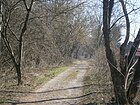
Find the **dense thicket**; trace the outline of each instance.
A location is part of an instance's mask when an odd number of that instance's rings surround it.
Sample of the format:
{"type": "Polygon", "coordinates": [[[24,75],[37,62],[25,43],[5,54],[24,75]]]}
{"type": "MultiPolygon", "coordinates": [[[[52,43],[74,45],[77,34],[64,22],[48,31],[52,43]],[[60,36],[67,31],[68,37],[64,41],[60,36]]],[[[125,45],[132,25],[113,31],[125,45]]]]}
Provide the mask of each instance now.
{"type": "MultiPolygon", "coordinates": [[[[79,54],[89,53],[89,52],[85,46],[89,46],[87,43],[85,43],[88,38],[86,33],[89,33],[89,27],[88,18],[84,9],[85,5],[85,1],[65,0],[27,0],[1,0],[1,7],[0,14],[1,18],[0,27],[1,25],[0,50],[1,54],[0,61],[1,71],[5,72],[11,69],[15,69],[18,79],[18,84],[22,83],[21,78],[21,74],[22,70],[28,67],[43,67],[47,65],[50,66],[56,66],[60,64],[64,63],[72,58],[78,58],[79,54]]],[[[92,49],[90,47],[88,49],[92,49]]],[[[89,54],[92,55],[92,53],[89,54]]]]}
{"type": "Polygon", "coordinates": [[[120,104],[133,103],[133,99],[134,99],[137,92],[137,88],[139,80],[139,72],[138,72],[140,60],[136,60],[133,56],[135,54],[139,44],[140,31],[137,37],[130,52],[129,56],[126,56],[126,50],[131,30],[130,29],[130,25],[129,14],[133,13],[140,9],[137,5],[130,0],[92,0],[0,0],[0,75],[0,83],[4,82],[8,83],[9,80],[17,81],[20,85],[22,82],[22,75],[27,68],[29,73],[31,68],[35,69],[36,68],[42,69],[43,67],[58,66],[67,62],[74,58],[98,58],[97,65],[100,70],[99,75],[104,69],[104,71],[108,70],[107,66],[109,65],[112,78],[111,79],[113,83],[114,89],[114,93],[116,102],[120,104]],[[124,30],[126,30],[126,37],[124,43],[121,39],[122,33],[124,33],[124,30]],[[106,56],[108,64],[107,65],[106,60],[101,60],[105,57],[102,50],[104,50],[103,45],[105,45],[106,56]],[[123,44],[117,43],[121,40],[123,44]],[[134,65],[136,68],[132,69],[134,65]],[[120,47],[120,54],[119,52],[120,47]]]}

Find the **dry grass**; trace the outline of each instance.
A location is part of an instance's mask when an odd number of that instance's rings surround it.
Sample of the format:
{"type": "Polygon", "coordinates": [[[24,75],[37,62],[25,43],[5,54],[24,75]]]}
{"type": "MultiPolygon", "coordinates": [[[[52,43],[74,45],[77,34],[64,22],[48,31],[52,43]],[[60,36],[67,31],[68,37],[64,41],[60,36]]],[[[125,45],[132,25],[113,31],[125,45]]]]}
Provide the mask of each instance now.
{"type": "Polygon", "coordinates": [[[10,72],[4,75],[6,77],[3,77],[0,81],[1,85],[0,86],[0,102],[4,102],[13,100],[18,101],[20,98],[21,97],[25,96],[26,94],[27,93],[31,91],[41,85],[42,85],[59,74],[66,70],[69,67],[67,67],[61,66],[63,67],[57,67],[50,69],[44,68],[40,69],[42,68],[29,68],[23,71],[22,75],[22,79],[24,80],[23,84],[19,86],[17,86],[16,76],[14,74],[16,73],[13,71],[8,71],[10,72]],[[2,81],[2,79],[4,80],[5,78],[5,81],[2,81]],[[9,79],[7,78],[8,76],[9,78],[9,79]]]}
{"type": "Polygon", "coordinates": [[[105,103],[110,101],[113,95],[113,90],[111,84],[111,78],[109,69],[106,59],[105,54],[103,46],[102,48],[100,48],[96,51],[94,59],[93,59],[89,61],[90,63],[90,68],[86,74],[85,77],[84,82],[86,85],[89,84],[94,84],[88,87],[85,87],[83,90],[84,94],[93,93],[92,95],[88,96],[83,100],[84,104],[91,103],[105,103]]]}
{"type": "MultiPolygon", "coordinates": [[[[87,104],[87,103],[109,103],[112,99],[113,96],[114,98],[113,88],[111,80],[111,77],[108,64],[106,60],[105,52],[103,47],[101,48],[99,48],[96,52],[94,59],[90,61],[91,63],[90,65],[91,69],[86,73],[85,80],[85,84],[98,84],[96,85],[92,85],[88,87],[85,87],[83,91],[84,91],[85,94],[95,92],[97,91],[97,93],[93,93],[92,95],[86,97],[83,101],[83,102],[87,104]],[[108,84],[110,85],[105,85],[108,84]],[[101,93],[98,93],[99,92],[101,93]]],[[[117,62],[119,62],[119,53],[118,49],[113,48],[115,49],[112,50],[116,53],[114,54],[117,58],[117,62]]],[[[134,101],[137,103],[138,101],[139,103],[140,97],[140,90],[137,94],[137,95],[134,101]]],[[[101,104],[103,105],[105,104],[101,104]]]]}

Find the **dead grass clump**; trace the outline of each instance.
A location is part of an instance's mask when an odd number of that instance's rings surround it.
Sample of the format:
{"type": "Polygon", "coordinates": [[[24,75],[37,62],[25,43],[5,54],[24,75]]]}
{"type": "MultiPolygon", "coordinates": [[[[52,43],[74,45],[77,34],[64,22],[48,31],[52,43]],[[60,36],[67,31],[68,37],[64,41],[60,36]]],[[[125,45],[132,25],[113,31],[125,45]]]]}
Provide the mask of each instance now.
{"type": "Polygon", "coordinates": [[[63,67],[47,68],[49,67],[39,68],[27,68],[22,71],[22,76],[23,84],[19,86],[17,84],[17,80],[16,73],[14,69],[12,70],[5,70],[8,72],[3,72],[2,77],[0,80],[0,102],[17,101],[22,97],[26,96],[29,92],[34,90],[35,89],[39,86],[42,85],[59,74],[68,68],[69,67],[67,67],[61,66],[63,67]]]}
{"type": "Polygon", "coordinates": [[[86,97],[84,101],[83,100],[84,104],[91,103],[103,103],[110,102],[110,101],[113,96],[113,90],[112,86],[111,77],[108,65],[105,54],[104,47],[100,47],[100,48],[96,50],[94,58],[91,60],[90,61],[90,68],[86,74],[85,77],[85,84],[92,84],[88,87],[85,87],[84,90],[84,94],[92,93],[92,95],[86,97]]]}

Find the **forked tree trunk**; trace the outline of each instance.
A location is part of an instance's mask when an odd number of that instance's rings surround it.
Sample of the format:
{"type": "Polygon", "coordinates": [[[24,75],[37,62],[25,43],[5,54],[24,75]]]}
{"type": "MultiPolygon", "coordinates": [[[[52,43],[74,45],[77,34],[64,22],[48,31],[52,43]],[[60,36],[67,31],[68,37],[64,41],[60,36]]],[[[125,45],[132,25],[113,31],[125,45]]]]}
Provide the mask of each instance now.
{"type": "Polygon", "coordinates": [[[103,0],[103,31],[105,46],[106,56],[110,69],[112,80],[114,88],[114,92],[117,104],[120,105],[129,105],[127,104],[133,105],[133,101],[136,96],[137,90],[138,92],[138,87],[140,79],[140,58],[138,58],[138,62],[136,62],[135,58],[135,54],[138,47],[140,43],[140,29],[139,31],[136,38],[135,39],[132,47],[130,51],[129,55],[127,59],[125,59],[125,50],[128,40],[129,40],[130,26],[129,20],[125,5],[123,0],[120,0],[120,1],[122,5],[124,14],[126,21],[126,36],[125,40],[120,49],[120,70],[116,69],[118,68],[115,57],[114,56],[110,46],[110,33],[111,29],[110,28],[111,12],[114,4],[114,0],[103,0]],[[132,73],[131,71],[135,72],[134,73],[134,75],[133,75],[129,75],[132,73]],[[131,76],[132,80],[129,79],[130,76],[131,76]],[[135,70],[131,69],[134,68],[135,68],[135,70]]]}
{"type": "Polygon", "coordinates": [[[10,14],[8,10],[7,12],[6,5],[7,4],[2,5],[6,8],[3,9],[5,9],[3,13],[1,12],[0,12],[2,15],[2,23],[3,23],[2,25],[0,24],[2,28],[1,32],[1,36],[6,47],[10,55],[11,59],[13,62],[14,66],[16,70],[17,75],[18,85],[22,84],[21,73],[22,60],[22,56],[23,48],[22,50],[23,45],[23,41],[24,33],[25,33],[27,29],[27,25],[28,23],[29,17],[31,10],[34,0],[31,0],[29,6],[27,5],[27,1],[25,0],[21,0],[23,1],[18,1],[17,4],[21,2],[23,2],[27,13],[26,14],[25,18],[21,32],[19,36],[19,40],[17,37],[18,45],[18,51],[19,51],[17,55],[17,57],[16,57],[11,45],[9,39],[5,36],[7,36],[7,26],[9,25],[9,21],[5,21],[11,18],[9,17],[4,16],[7,14],[5,13],[10,14]],[[18,56],[18,60],[17,58],[18,56]]]}
{"type": "Polygon", "coordinates": [[[136,62],[138,59],[138,61],[134,67],[135,70],[133,71],[134,73],[133,78],[127,92],[127,98],[129,103],[132,104],[133,104],[134,98],[135,98],[138,91],[138,86],[140,82],[140,57],[135,58],[137,57],[135,57],[136,53],[137,50],[139,45],[140,45],[140,29],[139,31],[136,38],[135,39],[131,49],[130,53],[128,57],[128,65],[129,63],[128,69],[130,69],[132,67],[133,63],[131,62],[136,62]]]}
{"type": "Polygon", "coordinates": [[[103,0],[103,32],[104,38],[105,48],[107,60],[110,68],[111,75],[114,88],[114,92],[116,100],[116,103],[119,104],[123,105],[127,103],[127,100],[125,96],[124,83],[124,79],[123,75],[118,71],[120,70],[117,70],[117,63],[112,51],[110,45],[110,20],[111,20],[110,18],[112,9],[114,4],[114,0],[110,0],[110,3],[109,0],[103,0]],[[112,5],[111,3],[112,1],[112,5]]]}

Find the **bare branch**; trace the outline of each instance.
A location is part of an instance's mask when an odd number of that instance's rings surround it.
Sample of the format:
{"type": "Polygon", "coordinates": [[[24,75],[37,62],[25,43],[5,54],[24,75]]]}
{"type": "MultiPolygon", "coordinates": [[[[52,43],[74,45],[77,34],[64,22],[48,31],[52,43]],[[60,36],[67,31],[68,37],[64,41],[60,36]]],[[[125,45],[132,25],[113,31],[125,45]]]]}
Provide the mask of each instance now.
{"type": "Polygon", "coordinates": [[[114,65],[108,60],[108,62],[113,66],[111,67],[115,67],[113,68],[118,72],[124,77],[125,77],[123,73],[114,65]]]}
{"type": "Polygon", "coordinates": [[[22,0],[27,11],[28,11],[28,6],[27,5],[26,0],[22,0]]]}
{"type": "Polygon", "coordinates": [[[23,0],[20,0],[16,2],[12,7],[11,9],[10,7],[10,11],[11,11],[23,0]]]}
{"type": "Polygon", "coordinates": [[[138,58],[130,68],[127,73],[125,80],[125,91],[127,89],[128,81],[128,79],[131,73],[131,71],[136,64],[137,64],[138,60],[138,58]]]}
{"type": "Polygon", "coordinates": [[[19,41],[18,37],[16,35],[11,29],[8,23],[8,28],[9,30],[15,38],[18,42],[19,41]]]}
{"type": "MultiPolygon", "coordinates": [[[[124,15],[123,15],[117,19],[110,27],[109,29],[112,29],[117,22],[124,17],[126,16],[124,15]]],[[[137,7],[139,8],[133,9],[129,12],[127,13],[128,15],[135,11],[139,10],[140,8],[140,7],[137,7]]]]}
{"type": "Polygon", "coordinates": [[[122,6],[124,14],[124,16],[126,20],[126,35],[125,40],[123,44],[122,47],[123,45],[126,46],[129,39],[130,33],[130,24],[128,15],[126,7],[123,0],[119,0],[122,6]]]}

